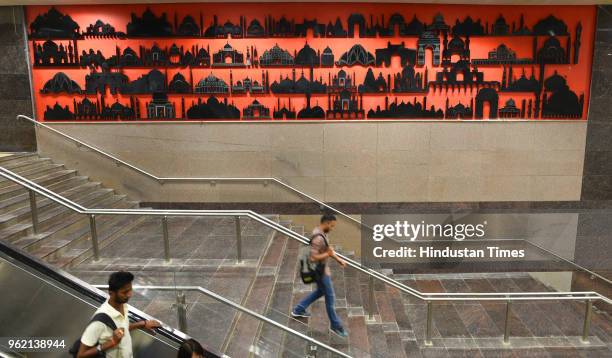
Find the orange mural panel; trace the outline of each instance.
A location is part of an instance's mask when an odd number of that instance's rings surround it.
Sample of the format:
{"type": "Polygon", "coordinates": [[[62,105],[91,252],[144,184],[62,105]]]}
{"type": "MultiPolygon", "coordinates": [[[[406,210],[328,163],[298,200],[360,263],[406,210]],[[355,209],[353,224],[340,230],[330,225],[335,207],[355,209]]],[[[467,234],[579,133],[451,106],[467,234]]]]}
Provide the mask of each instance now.
{"type": "Polygon", "coordinates": [[[27,6],[26,11],[37,119],[53,121],[222,120],[297,120],[314,119],[355,120],[422,119],[587,119],[595,20],[595,6],[503,6],[341,3],[207,3],[202,4],[107,5],[85,6],[27,6]]]}

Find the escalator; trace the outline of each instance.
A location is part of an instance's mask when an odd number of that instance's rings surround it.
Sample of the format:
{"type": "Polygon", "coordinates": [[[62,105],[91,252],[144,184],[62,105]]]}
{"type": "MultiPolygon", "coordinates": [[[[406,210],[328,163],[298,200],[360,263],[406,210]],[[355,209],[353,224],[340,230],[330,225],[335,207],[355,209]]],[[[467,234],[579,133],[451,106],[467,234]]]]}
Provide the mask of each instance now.
{"type": "MultiPolygon", "coordinates": [[[[75,340],[79,338],[94,312],[107,298],[105,293],[62,271],[57,270],[5,243],[0,242],[0,357],[68,357],[68,350],[75,340]],[[38,351],[25,352],[21,349],[10,348],[8,338],[45,338],[54,341],[55,348],[38,351]]],[[[135,357],[176,357],[180,344],[188,337],[181,332],[168,327],[157,328],[154,335],[140,330],[131,331],[135,357]]],[[[130,306],[129,317],[131,321],[136,321],[153,318],[130,306]]],[[[221,357],[222,355],[204,346],[207,357],[221,357]]]]}

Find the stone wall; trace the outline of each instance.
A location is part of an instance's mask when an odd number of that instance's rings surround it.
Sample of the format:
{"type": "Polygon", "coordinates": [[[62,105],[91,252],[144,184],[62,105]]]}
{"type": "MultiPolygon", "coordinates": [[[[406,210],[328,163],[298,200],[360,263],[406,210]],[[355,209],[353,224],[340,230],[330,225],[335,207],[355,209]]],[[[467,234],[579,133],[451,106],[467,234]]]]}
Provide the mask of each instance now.
{"type": "Polygon", "coordinates": [[[17,114],[32,115],[32,104],[29,81],[29,72],[26,59],[23,26],[23,13],[21,7],[0,6],[0,151],[36,151],[36,139],[33,125],[25,122],[17,122],[15,118],[17,114]]]}

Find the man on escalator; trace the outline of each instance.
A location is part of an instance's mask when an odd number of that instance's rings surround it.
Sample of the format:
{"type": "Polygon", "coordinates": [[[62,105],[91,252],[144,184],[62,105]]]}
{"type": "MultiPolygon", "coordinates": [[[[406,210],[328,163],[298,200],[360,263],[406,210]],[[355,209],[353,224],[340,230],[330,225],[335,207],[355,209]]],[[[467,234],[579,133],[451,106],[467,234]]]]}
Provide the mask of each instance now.
{"type": "Polygon", "coordinates": [[[136,329],[153,329],[161,326],[158,321],[150,320],[129,323],[127,304],[132,295],[132,282],[134,278],[133,274],[123,271],[111,273],[108,282],[109,299],[102,304],[85,330],[80,340],[80,345],[76,358],[104,357],[111,358],[133,358],[130,331],[136,329]]]}
{"type": "Polygon", "coordinates": [[[316,270],[318,273],[316,281],[317,288],[294,307],[290,315],[295,318],[302,317],[311,317],[310,313],[306,311],[308,307],[318,299],[324,295],[327,314],[330,321],[330,330],[337,335],[345,339],[349,335],[344,328],[341,321],[337,315],[334,304],[335,299],[335,295],[331,278],[331,271],[327,263],[330,257],[338,262],[342,267],[346,267],[346,262],[337,256],[334,250],[329,244],[327,236],[335,227],[336,223],[336,217],[332,214],[326,214],[321,217],[319,225],[313,229],[310,244],[310,260],[317,263],[316,270]]]}

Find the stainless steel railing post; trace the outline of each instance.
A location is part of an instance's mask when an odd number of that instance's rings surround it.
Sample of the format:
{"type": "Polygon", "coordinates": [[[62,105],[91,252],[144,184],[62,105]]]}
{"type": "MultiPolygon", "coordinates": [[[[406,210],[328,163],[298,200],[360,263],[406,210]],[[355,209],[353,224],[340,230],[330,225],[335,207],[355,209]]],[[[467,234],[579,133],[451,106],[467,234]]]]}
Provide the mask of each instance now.
{"type": "Polygon", "coordinates": [[[589,334],[590,326],[592,311],[592,300],[586,300],[586,305],[584,321],[583,326],[583,330],[581,339],[583,343],[589,343],[589,334]]]}
{"type": "Polygon", "coordinates": [[[242,260],[242,247],[241,228],[240,217],[236,215],[235,220],[236,240],[237,259],[237,263],[240,263],[242,260]]]}
{"type": "Polygon", "coordinates": [[[164,251],[165,261],[168,262],[170,261],[170,246],[169,242],[168,223],[167,216],[163,216],[162,221],[162,226],[164,245],[164,251]]]}
{"type": "Polygon", "coordinates": [[[90,216],[89,214],[90,227],[90,231],[92,243],[92,247],[94,259],[95,261],[99,260],[99,251],[98,240],[96,224],[96,219],[95,215],[91,214],[90,216]]]}
{"type": "Polygon", "coordinates": [[[368,285],[368,316],[369,320],[372,320],[374,315],[374,306],[375,302],[374,291],[374,283],[373,276],[369,276],[368,285]]]}
{"type": "Polygon", "coordinates": [[[177,317],[179,328],[183,333],[187,333],[188,326],[187,323],[186,306],[186,302],[185,295],[183,291],[177,291],[176,300],[175,306],[177,310],[177,317]]]}
{"type": "Polygon", "coordinates": [[[510,318],[511,308],[511,301],[509,300],[507,301],[505,318],[504,333],[503,341],[504,345],[509,343],[510,326],[510,322],[511,316],[510,318]]]}
{"type": "Polygon", "coordinates": [[[29,192],[29,197],[31,213],[32,222],[32,226],[34,234],[36,234],[39,232],[39,228],[38,211],[36,199],[36,195],[34,191],[30,189],[29,192]]]}
{"type": "Polygon", "coordinates": [[[432,345],[432,332],[433,308],[432,301],[427,301],[427,309],[426,326],[426,330],[425,345],[430,346],[432,345]]]}

